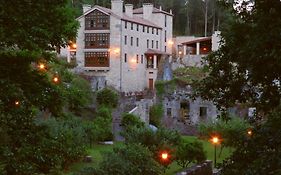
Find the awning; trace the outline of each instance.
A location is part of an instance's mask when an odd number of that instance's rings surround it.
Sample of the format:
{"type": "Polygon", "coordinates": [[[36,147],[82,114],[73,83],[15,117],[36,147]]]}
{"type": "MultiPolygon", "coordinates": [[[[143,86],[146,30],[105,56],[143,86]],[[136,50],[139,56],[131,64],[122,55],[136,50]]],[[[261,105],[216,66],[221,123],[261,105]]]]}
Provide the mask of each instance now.
{"type": "Polygon", "coordinates": [[[187,42],[183,42],[182,45],[197,44],[195,43],[207,41],[211,41],[212,38],[210,37],[201,37],[203,38],[198,38],[187,42]]]}
{"type": "Polygon", "coordinates": [[[147,55],[171,55],[168,53],[157,50],[149,49],[144,53],[147,55]]]}

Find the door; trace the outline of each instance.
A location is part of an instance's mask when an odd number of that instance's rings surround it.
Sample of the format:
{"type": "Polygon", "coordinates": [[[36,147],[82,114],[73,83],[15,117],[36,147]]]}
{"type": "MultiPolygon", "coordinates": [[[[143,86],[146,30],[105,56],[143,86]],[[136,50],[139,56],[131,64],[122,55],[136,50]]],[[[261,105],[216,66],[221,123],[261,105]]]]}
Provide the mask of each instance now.
{"type": "Polygon", "coordinates": [[[154,89],[153,80],[154,79],[149,79],[149,90],[153,90],[154,89]]]}

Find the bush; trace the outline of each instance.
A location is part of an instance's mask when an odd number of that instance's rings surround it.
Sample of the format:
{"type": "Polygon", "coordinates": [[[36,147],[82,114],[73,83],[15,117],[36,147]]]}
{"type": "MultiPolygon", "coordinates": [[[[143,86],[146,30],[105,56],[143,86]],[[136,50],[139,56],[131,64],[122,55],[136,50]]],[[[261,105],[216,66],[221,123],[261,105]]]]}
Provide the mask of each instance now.
{"type": "Polygon", "coordinates": [[[163,173],[163,169],[161,167],[153,158],[153,154],[146,148],[139,144],[129,144],[122,148],[114,148],[113,153],[108,153],[104,155],[104,158],[100,165],[100,169],[102,169],[104,175],[113,175],[111,174],[118,175],[159,175],[163,173]]]}
{"type": "Polygon", "coordinates": [[[103,105],[110,108],[114,108],[117,107],[118,101],[118,97],[117,93],[112,90],[108,89],[109,88],[105,88],[97,92],[97,102],[99,105],[103,105]]]}
{"type": "Polygon", "coordinates": [[[223,138],[221,143],[225,146],[228,146],[233,147],[240,144],[242,139],[246,137],[247,137],[247,130],[251,127],[249,123],[244,120],[237,117],[233,117],[228,121],[226,122],[220,119],[215,123],[207,123],[203,124],[203,123],[199,125],[199,129],[200,135],[206,139],[210,139],[213,135],[219,135],[219,137],[223,138]]]}
{"type": "Polygon", "coordinates": [[[164,112],[163,107],[162,105],[154,105],[150,108],[149,113],[150,120],[149,123],[158,127],[160,127],[161,123],[161,119],[163,115],[164,112]]]}
{"type": "Polygon", "coordinates": [[[113,140],[112,127],[112,119],[111,110],[108,108],[104,107],[100,107],[97,112],[96,115],[98,116],[94,119],[93,123],[94,135],[98,136],[96,138],[97,140],[95,141],[104,141],[113,140]]]}
{"type": "Polygon", "coordinates": [[[146,124],[142,121],[141,120],[138,116],[133,115],[133,114],[126,113],[124,114],[123,114],[121,122],[121,126],[126,130],[128,130],[133,127],[135,127],[139,128],[144,127],[144,124],[146,124]]]}
{"type": "Polygon", "coordinates": [[[153,152],[157,159],[157,155],[159,151],[164,149],[168,149],[172,150],[176,148],[176,146],[180,144],[181,139],[180,134],[175,131],[172,131],[162,128],[159,129],[155,132],[150,129],[146,127],[138,128],[134,127],[128,132],[124,134],[125,141],[128,143],[138,143],[145,146],[151,151],[153,152]]]}
{"type": "Polygon", "coordinates": [[[193,141],[195,142],[182,143],[177,147],[176,154],[176,160],[178,164],[179,165],[183,168],[187,168],[190,163],[198,163],[196,164],[203,162],[205,159],[206,161],[206,155],[203,149],[203,145],[202,143],[198,141],[193,141]]]}

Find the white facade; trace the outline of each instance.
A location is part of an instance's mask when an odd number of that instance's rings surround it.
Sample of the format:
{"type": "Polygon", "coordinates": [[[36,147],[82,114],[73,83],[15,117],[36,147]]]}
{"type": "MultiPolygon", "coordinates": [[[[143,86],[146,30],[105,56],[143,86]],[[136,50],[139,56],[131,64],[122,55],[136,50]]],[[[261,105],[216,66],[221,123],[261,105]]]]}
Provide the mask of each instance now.
{"type": "MultiPolygon", "coordinates": [[[[77,19],[80,24],[76,41],[76,60],[78,65],[76,70],[91,77],[92,86],[95,91],[106,86],[112,87],[121,92],[137,92],[142,91],[146,88],[152,89],[156,80],[158,67],[157,63],[172,53],[172,30],[173,16],[171,12],[170,13],[154,8],[152,4],[143,4],[143,7],[134,10],[132,5],[128,4],[125,5],[125,12],[123,12],[123,1],[119,0],[112,0],[112,5],[111,10],[97,5],[92,8],[87,5],[83,5],[84,14],[77,19]],[[109,44],[104,47],[89,47],[85,43],[90,39],[84,37],[88,34],[90,35],[94,34],[101,35],[99,34],[109,35],[109,44]],[[109,17],[109,27],[98,29],[89,29],[89,25],[94,26],[100,21],[86,21],[87,25],[85,27],[85,21],[89,19],[86,17],[93,13],[101,14],[109,17]],[[85,56],[94,52],[101,52],[109,54],[109,64],[100,64],[91,57],[87,63],[85,56]]],[[[92,19],[96,19],[93,15],[92,19]]],[[[65,56],[69,57],[69,53],[65,56]]]]}

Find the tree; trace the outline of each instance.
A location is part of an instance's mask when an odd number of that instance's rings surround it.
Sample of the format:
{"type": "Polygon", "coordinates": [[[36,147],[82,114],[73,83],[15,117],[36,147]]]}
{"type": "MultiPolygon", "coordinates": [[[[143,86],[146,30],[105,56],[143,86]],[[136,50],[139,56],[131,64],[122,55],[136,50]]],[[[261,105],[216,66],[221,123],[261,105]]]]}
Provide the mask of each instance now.
{"type": "Polygon", "coordinates": [[[51,3],[47,0],[40,1],[40,2],[33,0],[27,1],[23,1],[12,0],[1,3],[0,7],[1,11],[0,30],[0,41],[1,39],[0,47],[1,49],[15,46],[20,49],[26,49],[31,51],[38,50],[54,50],[56,46],[58,47],[66,44],[75,38],[76,34],[77,23],[74,19],[74,15],[71,9],[66,7],[66,0],[55,1],[51,3]]]}
{"type": "MultiPolygon", "coordinates": [[[[44,151],[48,152],[49,148],[58,146],[56,141],[50,135],[45,127],[37,124],[34,119],[43,111],[48,109],[54,116],[61,116],[63,107],[65,103],[62,89],[65,84],[51,81],[56,73],[46,70],[39,70],[38,63],[43,60],[47,62],[55,59],[55,55],[50,52],[61,46],[66,45],[71,39],[75,38],[77,25],[71,10],[66,7],[66,0],[56,1],[51,4],[49,0],[36,1],[32,0],[28,1],[18,1],[12,0],[1,3],[0,7],[1,11],[0,30],[0,95],[0,127],[5,126],[2,132],[6,142],[0,146],[0,165],[3,165],[3,172],[7,174],[27,174],[48,173],[53,169],[57,170],[59,166],[59,162],[51,163],[49,168],[43,168],[45,163],[44,160],[48,160],[48,156],[44,151]]],[[[56,159],[56,153],[51,159],[56,159]]]]}
{"type": "MultiPolygon", "coordinates": [[[[280,174],[280,127],[280,108],[277,108],[280,104],[280,69],[280,42],[281,37],[280,33],[281,25],[281,4],[280,0],[260,0],[253,3],[244,1],[242,4],[232,11],[232,19],[222,31],[222,44],[219,50],[206,58],[210,70],[209,76],[204,79],[197,90],[201,96],[206,99],[213,100],[220,108],[226,108],[233,105],[238,102],[257,107],[257,111],[267,118],[264,123],[258,124],[253,130],[253,136],[247,138],[241,139],[230,159],[223,164],[223,174],[227,175],[238,174],[246,175],[258,174],[280,174]]],[[[232,4],[225,3],[226,7],[233,8],[232,4]]]]}
{"type": "Polygon", "coordinates": [[[105,107],[113,108],[117,107],[118,101],[118,97],[117,93],[110,89],[106,88],[103,89],[97,92],[97,98],[96,96],[97,102],[98,104],[102,106],[107,106],[105,107]]]}
{"type": "MultiPolygon", "coordinates": [[[[209,76],[202,80],[197,89],[198,94],[205,98],[213,101],[219,106],[226,108],[233,105],[238,102],[245,103],[257,107],[258,111],[266,112],[271,110],[280,104],[281,91],[280,87],[281,69],[279,62],[281,53],[279,40],[281,39],[280,33],[281,23],[281,2],[277,0],[268,1],[262,0],[252,4],[245,2],[238,8],[232,11],[232,19],[222,32],[222,41],[220,49],[207,57],[208,67],[210,71],[209,76]],[[253,5],[252,10],[249,12],[249,5],[253,5]]],[[[226,4],[226,7],[233,8],[231,4],[226,4]]]]}
{"type": "Polygon", "coordinates": [[[235,151],[230,158],[225,161],[223,165],[223,175],[236,175],[234,174],[249,175],[280,174],[281,172],[281,165],[280,167],[281,159],[281,127],[280,129],[281,121],[281,107],[279,107],[267,116],[268,120],[260,126],[256,126],[253,130],[252,136],[243,139],[240,145],[236,147],[235,151]]]}
{"type": "Polygon", "coordinates": [[[202,143],[198,141],[193,141],[195,142],[182,143],[177,147],[176,152],[175,154],[177,163],[183,168],[187,168],[189,164],[193,162],[198,164],[206,160],[206,153],[204,152],[203,145],[202,143]]]}

